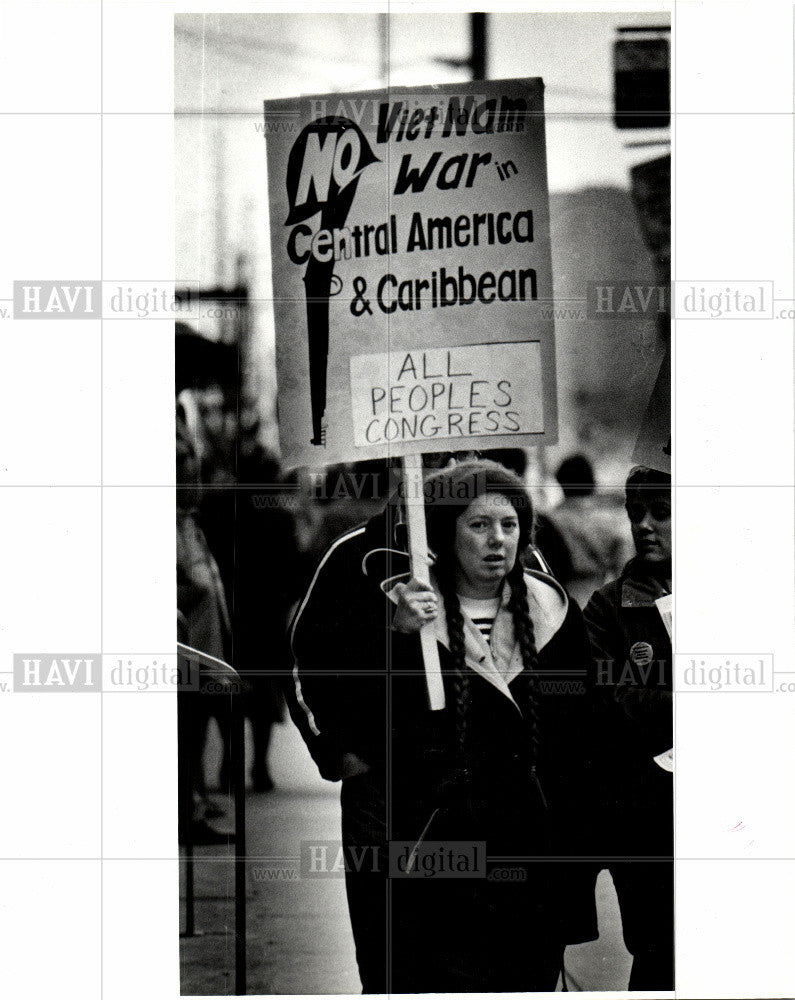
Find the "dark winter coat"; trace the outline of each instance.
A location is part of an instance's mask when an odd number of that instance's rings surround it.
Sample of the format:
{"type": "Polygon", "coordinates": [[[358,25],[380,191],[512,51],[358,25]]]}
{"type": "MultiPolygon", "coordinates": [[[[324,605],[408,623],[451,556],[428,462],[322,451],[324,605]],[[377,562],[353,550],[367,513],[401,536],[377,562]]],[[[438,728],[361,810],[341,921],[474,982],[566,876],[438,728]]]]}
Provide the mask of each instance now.
{"type": "MultiPolygon", "coordinates": [[[[528,723],[529,680],[516,647],[507,681],[494,676],[487,645],[474,625],[464,619],[470,691],[465,762],[457,733],[452,659],[447,646],[443,612],[436,621],[446,705],[443,711],[429,710],[419,637],[391,630],[394,605],[387,592],[410,569],[390,507],[383,515],[341,537],[329,548],[293,621],[292,644],[296,662],[287,704],[324,778],[339,779],[343,753],[354,752],[370,766],[370,775],[343,782],[343,830],[346,825],[346,800],[355,812],[351,789],[366,792],[373,838],[385,841],[486,841],[488,857],[512,860],[525,876],[521,884],[455,879],[433,885],[398,879],[393,888],[392,948],[395,967],[387,985],[394,991],[540,989],[533,977],[534,947],[547,955],[557,942],[595,938],[595,916],[584,865],[579,859],[590,852],[588,704],[584,695],[590,648],[580,611],[553,579],[537,572],[525,576],[539,655],[539,749],[536,775],[532,775],[528,723]]],[[[354,875],[347,880],[360,969],[370,961],[366,915],[358,922],[354,912],[359,883],[354,875]]],[[[495,622],[492,641],[513,641],[504,607],[495,622]]],[[[370,916],[378,928],[372,947],[384,937],[377,891],[370,916]]]]}
{"type": "Polygon", "coordinates": [[[668,593],[637,559],[630,561],[620,577],[600,589],[592,597],[584,612],[594,655],[593,689],[597,695],[597,739],[595,777],[602,809],[600,827],[604,833],[602,849],[606,854],[633,857],[670,855],[672,851],[673,786],[671,773],[661,768],[654,758],[673,747],[672,673],[672,643],[656,602],[668,593]],[[651,657],[651,664],[642,663],[643,653],[651,657]]]}

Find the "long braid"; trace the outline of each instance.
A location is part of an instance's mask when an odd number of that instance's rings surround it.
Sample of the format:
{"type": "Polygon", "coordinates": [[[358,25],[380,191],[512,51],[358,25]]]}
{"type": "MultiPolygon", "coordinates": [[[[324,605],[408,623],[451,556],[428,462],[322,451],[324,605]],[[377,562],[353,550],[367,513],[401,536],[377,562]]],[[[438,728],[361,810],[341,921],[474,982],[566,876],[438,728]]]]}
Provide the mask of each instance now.
{"type": "Polygon", "coordinates": [[[468,740],[468,730],[470,695],[470,682],[469,673],[465,665],[464,619],[454,581],[448,574],[442,573],[439,577],[439,583],[445,607],[449,644],[453,665],[453,688],[455,704],[455,722],[458,757],[462,771],[467,772],[469,751],[468,740]]]}
{"type": "Polygon", "coordinates": [[[540,733],[540,720],[538,678],[538,654],[535,642],[534,625],[529,610],[523,567],[519,558],[507,578],[511,588],[511,596],[509,606],[513,617],[514,633],[519,645],[524,668],[524,679],[526,699],[525,711],[527,716],[531,772],[535,776],[539,755],[540,733]]]}

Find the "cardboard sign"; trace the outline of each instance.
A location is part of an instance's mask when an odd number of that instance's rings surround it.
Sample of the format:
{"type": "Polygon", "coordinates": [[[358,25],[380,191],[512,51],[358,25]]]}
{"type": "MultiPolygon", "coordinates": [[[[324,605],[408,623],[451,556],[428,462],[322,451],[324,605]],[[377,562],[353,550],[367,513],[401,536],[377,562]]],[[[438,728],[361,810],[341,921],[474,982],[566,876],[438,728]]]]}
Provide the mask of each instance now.
{"type": "Polygon", "coordinates": [[[281,454],[286,465],[317,464],[439,451],[554,443],[557,435],[554,335],[542,80],[529,79],[321,96],[265,103],[281,454]]]}

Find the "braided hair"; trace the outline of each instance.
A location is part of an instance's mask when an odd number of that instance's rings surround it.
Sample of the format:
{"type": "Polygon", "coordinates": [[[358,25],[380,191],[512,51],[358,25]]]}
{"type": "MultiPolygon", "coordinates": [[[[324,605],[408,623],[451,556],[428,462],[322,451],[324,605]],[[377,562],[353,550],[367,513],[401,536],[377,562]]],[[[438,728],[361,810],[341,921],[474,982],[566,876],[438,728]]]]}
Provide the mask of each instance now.
{"type": "Polygon", "coordinates": [[[532,541],[533,510],[530,498],[518,476],[493,461],[479,460],[465,462],[433,474],[425,482],[425,502],[429,544],[436,557],[435,574],[444,603],[452,664],[456,738],[460,768],[466,774],[469,769],[470,670],[465,666],[464,621],[456,588],[456,564],[455,549],[456,523],[473,501],[484,495],[499,494],[507,498],[516,514],[519,525],[518,552],[516,560],[506,577],[511,590],[509,609],[524,668],[520,691],[521,707],[527,723],[528,754],[533,775],[537,764],[539,741],[539,712],[537,682],[538,655],[535,643],[534,626],[529,611],[521,554],[532,541]]]}
{"type": "Polygon", "coordinates": [[[467,773],[469,757],[468,730],[470,695],[470,679],[468,670],[465,665],[464,619],[456,589],[454,567],[452,562],[443,561],[438,567],[437,580],[444,603],[449,643],[453,667],[453,684],[455,716],[456,741],[460,766],[463,772],[467,773]]]}
{"type": "Polygon", "coordinates": [[[522,708],[528,723],[529,756],[531,775],[535,776],[539,753],[540,733],[538,682],[538,654],[535,642],[534,625],[529,610],[527,592],[523,577],[524,569],[519,556],[507,577],[511,590],[510,602],[508,606],[513,618],[514,634],[519,645],[524,669],[522,677],[522,708]]]}

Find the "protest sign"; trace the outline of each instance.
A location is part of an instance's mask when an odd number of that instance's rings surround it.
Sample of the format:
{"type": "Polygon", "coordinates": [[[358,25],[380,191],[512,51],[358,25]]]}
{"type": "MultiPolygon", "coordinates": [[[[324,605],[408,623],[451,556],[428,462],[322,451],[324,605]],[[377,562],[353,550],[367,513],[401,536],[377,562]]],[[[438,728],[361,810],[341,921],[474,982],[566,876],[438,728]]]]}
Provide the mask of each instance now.
{"type": "Polygon", "coordinates": [[[551,264],[542,80],[523,79],[265,101],[280,436],[284,464],[311,465],[440,451],[555,443],[557,430],[551,264]]]}

